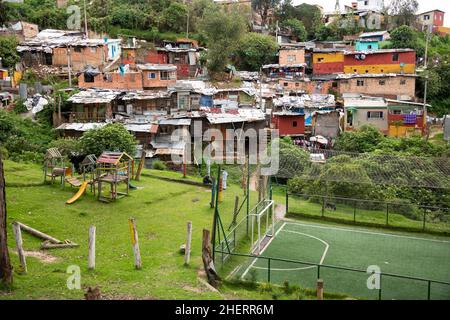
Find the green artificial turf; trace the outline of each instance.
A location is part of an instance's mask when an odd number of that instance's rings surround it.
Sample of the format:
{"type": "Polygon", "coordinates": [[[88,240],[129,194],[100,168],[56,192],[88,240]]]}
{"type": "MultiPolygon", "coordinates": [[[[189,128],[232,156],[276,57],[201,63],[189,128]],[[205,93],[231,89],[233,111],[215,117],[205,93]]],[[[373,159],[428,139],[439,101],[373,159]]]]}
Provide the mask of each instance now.
{"type": "MultiPolygon", "coordinates": [[[[366,283],[369,275],[365,272],[369,266],[375,265],[379,267],[382,273],[400,275],[450,283],[450,238],[384,231],[345,226],[335,226],[302,222],[283,222],[278,225],[277,235],[266,248],[261,256],[321,264],[319,277],[324,280],[326,291],[351,295],[357,297],[373,299],[379,299],[379,290],[369,290],[366,283]],[[345,267],[364,271],[358,272],[329,268],[325,265],[345,267]]],[[[287,281],[291,284],[314,288],[318,274],[318,266],[273,260],[269,263],[271,268],[270,276],[271,282],[281,284],[287,281]]],[[[382,275],[381,286],[381,299],[428,299],[428,282],[398,278],[382,275]]],[[[268,281],[268,259],[246,259],[236,276],[247,280],[268,281]]],[[[432,283],[430,299],[450,299],[450,285],[432,283]]]]}

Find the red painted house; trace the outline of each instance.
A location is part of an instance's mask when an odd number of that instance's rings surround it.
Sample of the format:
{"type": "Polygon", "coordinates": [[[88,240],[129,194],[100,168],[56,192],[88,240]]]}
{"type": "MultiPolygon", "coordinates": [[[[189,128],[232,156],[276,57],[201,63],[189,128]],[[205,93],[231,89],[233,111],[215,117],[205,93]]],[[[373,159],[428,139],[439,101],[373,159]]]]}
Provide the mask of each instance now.
{"type": "Polygon", "coordinates": [[[349,74],[384,74],[388,73],[407,74],[415,74],[416,60],[416,54],[414,50],[410,49],[385,49],[387,50],[367,51],[356,51],[346,52],[344,56],[344,73],[349,74]]]}
{"type": "Polygon", "coordinates": [[[281,137],[286,136],[304,136],[305,132],[305,114],[301,113],[289,111],[282,111],[278,112],[272,112],[272,120],[273,128],[279,130],[279,134],[281,137]]]}

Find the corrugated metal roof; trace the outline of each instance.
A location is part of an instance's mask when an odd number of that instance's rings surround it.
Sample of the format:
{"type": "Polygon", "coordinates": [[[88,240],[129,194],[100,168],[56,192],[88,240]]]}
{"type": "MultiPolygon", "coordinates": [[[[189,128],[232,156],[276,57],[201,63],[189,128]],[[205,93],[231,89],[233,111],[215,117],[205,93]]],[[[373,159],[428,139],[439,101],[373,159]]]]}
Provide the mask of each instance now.
{"type": "Polygon", "coordinates": [[[170,64],[153,64],[147,63],[149,64],[137,64],[136,67],[141,70],[148,71],[176,71],[177,69],[178,68],[174,65],[170,64]]]}
{"type": "Polygon", "coordinates": [[[87,91],[82,91],[72,96],[68,100],[69,102],[79,104],[84,104],[105,103],[109,103],[113,101],[121,92],[106,90],[85,90],[87,91]]]}
{"type": "Polygon", "coordinates": [[[163,119],[159,120],[159,125],[166,125],[183,126],[189,126],[191,123],[191,119],[163,119]]]}

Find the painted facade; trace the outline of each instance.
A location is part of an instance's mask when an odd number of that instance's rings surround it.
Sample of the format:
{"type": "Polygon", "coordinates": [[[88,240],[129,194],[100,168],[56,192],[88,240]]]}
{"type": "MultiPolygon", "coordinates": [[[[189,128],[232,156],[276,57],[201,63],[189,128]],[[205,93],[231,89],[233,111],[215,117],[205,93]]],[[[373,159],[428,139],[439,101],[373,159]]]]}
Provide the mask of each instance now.
{"type": "Polygon", "coordinates": [[[305,49],[303,48],[288,48],[284,47],[286,48],[281,48],[279,51],[279,64],[282,65],[302,64],[305,63],[305,49]]]}
{"type": "Polygon", "coordinates": [[[344,52],[340,51],[313,51],[313,74],[316,75],[343,73],[344,71],[344,52]]]}
{"type": "Polygon", "coordinates": [[[392,50],[385,50],[362,52],[358,51],[346,52],[344,56],[344,73],[351,74],[384,74],[388,73],[407,74],[415,74],[416,66],[416,55],[414,50],[406,49],[396,49],[392,50]]]}
{"type": "Polygon", "coordinates": [[[355,46],[356,51],[362,51],[379,50],[379,42],[376,40],[357,40],[355,46]]]}
{"type": "Polygon", "coordinates": [[[274,128],[279,130],[279,136],[303,136],[305,133],[305,114],[296,113],[288,111],[281,111],[279,112],[274,112],[272,115],[272,123],[274,128]]]}

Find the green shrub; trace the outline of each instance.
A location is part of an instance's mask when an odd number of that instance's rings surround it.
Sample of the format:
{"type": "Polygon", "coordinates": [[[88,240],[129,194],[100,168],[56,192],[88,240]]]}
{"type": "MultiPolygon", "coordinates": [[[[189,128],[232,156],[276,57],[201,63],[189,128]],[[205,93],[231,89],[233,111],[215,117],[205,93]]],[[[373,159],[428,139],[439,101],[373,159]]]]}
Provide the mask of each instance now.
{"type": "Polygon", "coordinates": [[[63,156],[69,157],[72,154],[76,154],[80,152],[80,144],[78,140],[73,138],[59,138],[59,139],[51,141],[48,146],[48,148],[57,148],[63,156]]]}
{"type": "Polygon", "coordinates": [[[166,164],[160,160],[154,160],[152,164],[152,168],[156,170],[166,170],[167,168],[166,164]]]}
{"type": "Polygon", "coordinates": [[[421,220],[420,213],[418,207],[411,202],[411,200],[403,199],[395,199],[392,204],[389,205],[389,210],[396,213],[400,214],[411,219],[417,220],[421,220]]]}
{"type": "Polygon", "coordinates": [[[103,127],[89,130],[83,134],[83,135],[79,140],[81,152],[85,154],[94,154],[98,156],[105,151],[127,152],[130,156],[134,156],[136,150],[137,142],[134,136],[128,132],[122,124],[116,123],[114,124],[109,124],[103,127]]]}

